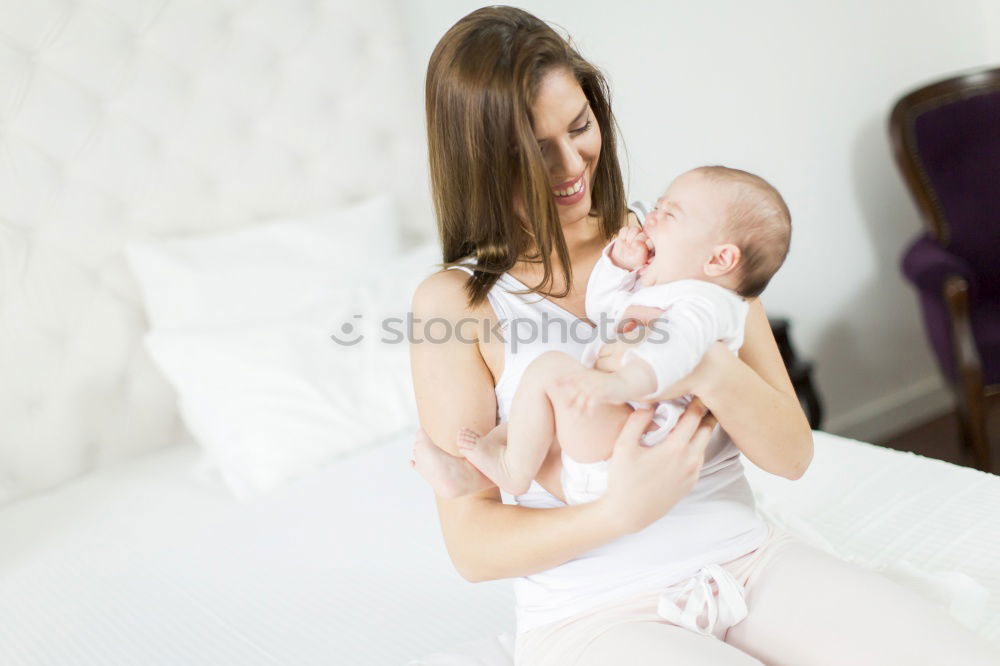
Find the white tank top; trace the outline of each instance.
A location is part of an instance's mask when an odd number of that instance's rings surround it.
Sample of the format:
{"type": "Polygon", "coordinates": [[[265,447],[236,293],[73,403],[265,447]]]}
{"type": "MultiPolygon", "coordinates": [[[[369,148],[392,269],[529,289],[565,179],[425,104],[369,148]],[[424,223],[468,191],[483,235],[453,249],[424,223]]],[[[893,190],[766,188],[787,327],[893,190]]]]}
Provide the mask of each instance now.
{"type": "MultiPolygon", "coordinates": [[[[665,515],[645,529],[617,539],[549,570],[515,579],[517,633],[523,633],[544,624],[573,616],[609,601],[662,589],[697,573],[707,565],[723,563],[739,557],[759,547],[768,536],[769,526],[756,514],[754,498],[741,464],[741,453],[722,429],[717,426],[707,447],[699,480],[691,492],[665,515]]],[[[505,272],[487,294],[505,341],[503,372],[495,387],[499,422],[507,421],[513,396],[524,370],[534,358],[549,350],[561,350],[579,359],[586,344],[599,333],[590,324],[538,294],[517,295],[509,292],[528,288],[505,272]]],[[[566,505],[533,480],[527,492],[514,498],[502,492],[504,502],[540,509],[566,505]]],[[[629,207],[642,220],[648,208],[638,203],[629,207]]],[[[456,267],[471,274],[475,261],[469,258],[456,267]]]]}

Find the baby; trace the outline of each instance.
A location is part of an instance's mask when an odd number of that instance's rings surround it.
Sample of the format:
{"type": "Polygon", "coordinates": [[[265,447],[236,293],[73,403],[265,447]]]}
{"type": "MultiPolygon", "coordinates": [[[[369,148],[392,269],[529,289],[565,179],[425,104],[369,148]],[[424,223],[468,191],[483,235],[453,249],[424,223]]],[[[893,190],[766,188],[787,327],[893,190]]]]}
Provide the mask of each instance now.
{"type": "Polygon", "coordinates": [[[757,297],[783,263],[790,241],[790,213],[780,194],[760,177],[735,169],[712,165],[688,171],[674,180],[646,218],[642,231],[626,227],[605,248],[589,279],[585,303],[588,318],[595,322],[608,316],[620,325],[631,318],[646,322],[645,339],[633,346],[605,345],[599,336],[585,348],[581,361],[559,351],[545,352],[528,365],[513,399],[509,421],[483,436],[464,428],[457,443],[466,459],[503,490],[514,495],[525,493],[555,441],[561,446],[563,494],[570,505],[594,500],[607,489],[608,460],[617,434],[633,409],[654,401],[654,427],[643,435],[643,444],[655,445],[667,435],[692,397],[657,402],[656,397],[691,372],[714,341],[721,340],[734,354],[741,348],[749,299],[757,297]]]}

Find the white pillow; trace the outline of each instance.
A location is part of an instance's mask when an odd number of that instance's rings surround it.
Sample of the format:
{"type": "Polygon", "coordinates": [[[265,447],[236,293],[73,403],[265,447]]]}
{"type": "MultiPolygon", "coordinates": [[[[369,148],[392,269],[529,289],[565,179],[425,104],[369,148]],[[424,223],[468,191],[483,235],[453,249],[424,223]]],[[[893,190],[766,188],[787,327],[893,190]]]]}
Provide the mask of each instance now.
{"type": "Polygon", "coordinates": [[[387,322],[391,316],[404,323],[412,294],[420,280],[434,271],[441,254],[436,244],[428,244],[397,256],[379,254],[378,263],[357,270],[316,302],[286,318],[255,323],[184,330],[152,330],[144,339],[147,349],[180,394],[180,411],[188,428],[206,451],[200,470],[218,474],[236,498],[249,500],[338,456],[354,451],[416,424],[407,339],[390,331],[403,331],[402,323],[387,322]],[[330,338],[333,333],[347,343],[339,344],[330,338]]]}
{"type": "Polygon", "coordinates": [[[125,248],[126,258],[140,285],[152,329],[186,329],[233,325],[289,315],[318,303],[337,285],[350,283],[356,271],[375,259],[394,255],[399,252],[400,232],[393,200],[385,194],[347,209],[300,218],[281,220],[225,232],[190,237],[130,241],[125,248]]]}

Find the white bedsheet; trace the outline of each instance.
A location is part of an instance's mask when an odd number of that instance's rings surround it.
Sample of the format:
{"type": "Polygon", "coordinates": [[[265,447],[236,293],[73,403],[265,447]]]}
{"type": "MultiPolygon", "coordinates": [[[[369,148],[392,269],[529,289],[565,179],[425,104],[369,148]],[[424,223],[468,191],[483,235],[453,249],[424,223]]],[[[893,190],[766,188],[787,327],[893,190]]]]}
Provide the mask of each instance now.
{"type": "MultiPolygon", "coordinates": [[[[407,464],[412,438],[407,434],[335,463],[268,496],[243,504],[191,478],[197,450],[190,442],[103,471],[52,492],[17,503],[0,512],[0,664],[65,666],[341,664],[354,666],[402,664],[508,666],[513,642],[513,601],[507,581],[471,585],[454,573],[442,543],[431,494],[407,464]]],[[[764,515],[822,546],[827,542],[843,556],[876,567],[903,558],[918,572],[965,572],[931,578],[930,596],[947,587],[956,593],[954,613],[1000,646],[1000,478],[969,469],[817,433],[815,462],[802,480],[789,482],[746,465],[764,515]]]]}
{"type": "Polygon", "coordinates": [[[198,455],[194,445],[182,445],[102,472],[45,495],[14,504],[0,514],[0,665],[92,666],[351,665],[400,664],[419,655],[513,629],[513,599],[507,581],[472,586],[454,572],[441,540],[433,499],[422,479],[407,466],[413,436],[404,436],[338,462],[261,499],[241,505],[217,489],[202,487],[189,475],[198,455]]]}

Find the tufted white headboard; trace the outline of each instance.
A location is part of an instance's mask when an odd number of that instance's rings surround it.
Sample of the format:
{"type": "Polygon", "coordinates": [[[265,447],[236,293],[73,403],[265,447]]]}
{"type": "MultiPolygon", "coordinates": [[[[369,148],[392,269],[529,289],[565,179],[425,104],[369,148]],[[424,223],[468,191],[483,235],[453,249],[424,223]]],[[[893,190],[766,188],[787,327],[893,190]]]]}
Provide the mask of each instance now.
{"type": "Polygon", "coordinates": [[[105,463],[174,443],[187,435],[176,412],[175,395],[139,343],[147,324],[121,249],[129,238],[199,233],[342,205],[382,189],[400,196],[409,232],[426,236],[432,230],[423,154],[422,106],[404,77],[423,74],[404,59],[391,0],[261,0],[0,0],[0,504],[59,483],[105,463]]]}

